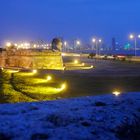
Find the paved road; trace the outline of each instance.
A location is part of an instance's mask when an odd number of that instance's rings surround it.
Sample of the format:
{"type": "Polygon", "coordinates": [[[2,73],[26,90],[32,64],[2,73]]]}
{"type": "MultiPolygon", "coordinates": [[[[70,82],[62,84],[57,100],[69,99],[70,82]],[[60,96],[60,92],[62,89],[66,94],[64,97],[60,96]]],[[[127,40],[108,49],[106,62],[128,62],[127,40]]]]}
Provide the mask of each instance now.
{"type": "Polygon", "coordinates": [[[94,67],[96,68],[91,70],[85,71],[78,71],[76,72],[85,73],[94,76],[140,76],[140,63],[120,61],[110,60],[97,60],[91,59],[83,58],[82,57],[81,62],[88,63],[90,65],[96,66],[94,67]]]}

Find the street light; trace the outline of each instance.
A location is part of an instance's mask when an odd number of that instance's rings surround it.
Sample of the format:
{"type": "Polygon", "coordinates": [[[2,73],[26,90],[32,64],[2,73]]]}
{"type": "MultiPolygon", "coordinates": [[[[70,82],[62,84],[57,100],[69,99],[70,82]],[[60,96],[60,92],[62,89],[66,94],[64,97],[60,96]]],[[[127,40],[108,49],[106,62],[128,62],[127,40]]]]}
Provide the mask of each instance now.
{"type": "Polygon", "coordinates": [[[134,37],[134,35],[132,33],[130,36],[130,39],[133,39],[134,37]]]}
{"type": "Polygon", "coordinates": [[[33,48],[36,48],[38,46],[35,44],[34,43],[33,48]]]}
{"type": "MultiPolygon", "coordinates": [[[[93,37],[92,42],[95,43],[96,50],[97,52],[97,46],[95,37],[94,39],[93,37]]],[[[94,47],[93,45],[92,49],[93,51],[94,47]]]]}
{"type": "Polygon", "coordinates": [[[80,40],[76,40],[74,44],[76,45],[74,45],[75,47],[74,46],[75,50],[77,50],[79,46],[79,49],[81,44],[80,40]]]}
{"type": "Polygon", "coordinates": [[[96,51],[96,55],[98,55],[99,54],[100,56],[100,48],[97,47],[99,47],[98,44],[102,42],[102,39],[93,38],[92,41],[94,44],[95,42],[96,51]],[[99,50],[98,51],[98,49],[99,49],[99,50]]]}
{"type": "Polygon", "coordinates": [[[65,40],[64,45],[67,46],[67,42],[65,40]]]}
{"type": "Polygon", "coordinates": [[[64,45],[64,51],[66,51],[67,43],[65,40],[64,45]]]}
{"type": "Polygon", "coordinates": [[[103,42],[101,41],[103,40],[99,39],[99,43],[103,42]]]}
{"type": "Polygon", "coordinates": [[[134,39],[135,49],[134,47],[135,52],[135,56],[137,56],[137,51],[136,53],[137,45],[137,38],[140,38],[140,35],[136,35],[138,36],[131,34],[130,34],[129,38],[132,39],[134,39]]]}
{"type": "Polygon", "coordinates": [[[15,43],[14,45],[17,47],[19,45],[15,43]]]}
{"type": "MultiPolygon", "coordinates": [[[[102,40],[100,38],[99,41],[100,45],[101,44],[102,40]]],[[[99,56],[100,54],[100,46],[99,47],[99,56]]]]}
{"type": "Polygon", "coordinates": [[[9,47],[13,44],[11,42],[7,42],[6,45],[6,47],[9,47]]]}
{"type": "Polygon", "coordinates": [[[92,42],[95,43],[96,41],[95,37],[94,39],[93,37],[92,42]]]}
{"type": "Polygon", "coordinates": [[[76,45],[80,45],[81,43],[78,39],[76,42],[76,45]]]}

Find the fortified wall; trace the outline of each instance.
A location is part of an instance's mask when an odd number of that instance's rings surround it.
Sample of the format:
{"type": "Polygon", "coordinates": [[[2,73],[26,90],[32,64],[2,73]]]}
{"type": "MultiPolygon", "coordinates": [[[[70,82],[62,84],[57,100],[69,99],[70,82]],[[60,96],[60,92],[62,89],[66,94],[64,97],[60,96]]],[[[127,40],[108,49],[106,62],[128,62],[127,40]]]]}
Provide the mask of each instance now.
{"type": "Polygon", "coordinates": [[[14,67],[30,69],[48,69],[61,70],[65,67],[63,67],[63,62],[61,52],[54,52],[51,50],[44,50],[26,49],[18,49],[20,50],[15,49],[11,49],[9,50],[1,50],[0,53],[0,67],[14,67]]]}

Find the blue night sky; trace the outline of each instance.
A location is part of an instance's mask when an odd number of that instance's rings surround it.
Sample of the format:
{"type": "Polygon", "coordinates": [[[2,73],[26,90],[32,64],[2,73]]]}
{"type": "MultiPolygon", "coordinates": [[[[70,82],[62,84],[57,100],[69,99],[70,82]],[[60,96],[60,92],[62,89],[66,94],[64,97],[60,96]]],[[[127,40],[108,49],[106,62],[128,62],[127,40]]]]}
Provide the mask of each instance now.
{"type": "Polygon", "coordinates": [[[53,37],[58,36],[62,37],[67,40],[67,39],[71,40],[77,38],[85,41],[89,41],[94,36],[98,36],[102,38],[107,42],[111,41],[111,37],[116,37],[118,40],[123,42],[127,40],[128,34],[132,32],[139,33],[140,31],[140,0],[0,0],[0,41],[2,42],[7,40],[11,40],[15,41],[24,40],[30,41],[31,40],[40,40],[40,39],[48,41],[52,39],[53,37]]]}

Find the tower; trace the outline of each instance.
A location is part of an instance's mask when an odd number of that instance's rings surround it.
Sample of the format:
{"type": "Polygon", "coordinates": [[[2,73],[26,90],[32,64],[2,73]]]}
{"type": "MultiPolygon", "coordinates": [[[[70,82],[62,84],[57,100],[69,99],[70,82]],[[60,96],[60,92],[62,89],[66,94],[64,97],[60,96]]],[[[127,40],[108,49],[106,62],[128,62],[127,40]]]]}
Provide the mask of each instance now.
{"type": "Polygon", "coordinates": [[[113,51],[116,50],[116,39],[114,38],[112,38],[112,49],[113,51]]]}

